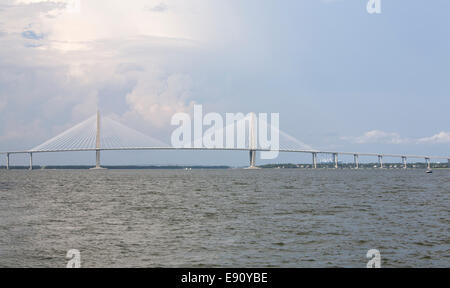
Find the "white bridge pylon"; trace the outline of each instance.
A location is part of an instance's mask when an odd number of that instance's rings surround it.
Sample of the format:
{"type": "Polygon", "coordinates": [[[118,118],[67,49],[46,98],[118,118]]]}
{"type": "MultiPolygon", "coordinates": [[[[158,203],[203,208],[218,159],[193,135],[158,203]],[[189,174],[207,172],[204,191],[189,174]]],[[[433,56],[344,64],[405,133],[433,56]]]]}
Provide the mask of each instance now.
{"type": "MultiPolygon", "coordinates": [[[[280,130],[278,121],[272,118],[270,124],[267,119],[267,115],[256,117],[256,113],[250,113],[246,115],[239,113],[232,120],[227,119],[226,126],[222,126],[222,122],[218,127],[214,126],[206,130],[204,134],[199,137],[193,139],[193,141],[186,146],[178,146],[174,148],[205,150],[234,150],[249,151],[250,160],[249,163],[249,168],[256,168],[256,152],[319,152],[315,150],[309,145],[280,130]],[[213,141],[212,138],[219,141],[213,141]]],[[[272,159],[277,157],[277,153],[268,158],[264,158],[261,153],[261,159],[272,159]]]]}
{"type": "MultiPolygon", "coordinates": [[[[428,168],[431,168],[431,159],[448,160],[450,167],[450,157],[408,155],[402,154],[391,154],[323,151],[316,150],[292,136],[280,130],[272,124],[265,123],[270,130],[279,136],[279,143],[278,148],[263,146],[256,137],[257,126],[254,113],[250,113],[244,118],[236,121],[232,127],[244,127],[247,120],[248,128],[248,137],[244,144],[232,146],[236,148],[220,146],[196,146],[195,142],[199,139],[194,139],[193,145],[186,147],[174,147],[126,126],[108,117],[102,116],[99,112],[91,117],[43,143],[29,150],[23,151],[0,152],[6,156],[6,169],[10,168],[10,154],[30,154],[30,171],[33,167],[33,153],[40,153],[84,151],[96,151],[96,168],[100,169],[100,151],[153,150],[214,150],[237,151],[248,151],[250,155],[250,168],[255,168],[256,152],[287,152],[308,153],[312,155],[312,167],[317,169],[318,154],[331,154],[335,169],[339,167],[338,155],[354,156],[355,168],[359,168],[359,156],[378,157],[379,165],[383,169],[383,157],[390,157],[401,158],[405,169],[407,168],[407,159],[425,159],[428,168]]],[[[224,135],[229,128],[230,125],[218,129],[216,133],[224,135]]]]}
{"type": "Polygon", "coordinates": [[[81,151],[96,151],[96,168],[100,170],[100,151],[105,150],[125,150],[134,148],[139,149],[145,147],[152,147],[156,148],[161,147],[167,147],[167,144],[126,126],[108,117],[102,116],[98,110],[97,114],[39,145],[31,149],[28,153],[58,152],[81,151]]]}
{"type": "MultiPolygon", "coordinates": [[[[97,114],[93,116],[28,151],[20,152],[9,152],[9,154],[30,153],[30,159],[33,153],[56,152],[85,151],[96,151],[96,164],[95,169],[101,169],[100,160],[100,152],[111,150],[223,150],[250,151],[250,168],[256,167],[256,151],[274,151],[271,147],[262,146],[258,140],[257,133],[258,126],[255,121],[255,115],[251,113],[244,117],[224,127],[217,129],[214,133],[225,135],[227,130],[230,128],[238,134],[241,128],[248,132],[248,136],[243,143],[239,143],[238,139],[234,139],[232,147],[223,147],[226,145],[212,146],[205,147],[201,140],[199,147],[197,144],[199,139],[194,139],[189,147],[178,147],[170,146],[163,142],[141,133],[97,112],[97,114]],[[249,130],[245,130],[247,124],[249,130]]],[[[315,151],[308,145],[270,124],[266,123],[272,134],[279,134],[279,147],[275,151],[315,151]]],[[[30,166],[32,168],[32,160],[30,160],[30,166]]]]}
{"type": "Polygon", "coordinates": [[[30,152],[44,152],[67,151],[71,151],[94,150],[98,149],[103,150],[136,147],[165,147],[167,145],[161,141],[152,138],[144,134],[126,126],[108,117],[102,117],[99,113],[93,116],[43,143],[31,149],[30,152]]]}

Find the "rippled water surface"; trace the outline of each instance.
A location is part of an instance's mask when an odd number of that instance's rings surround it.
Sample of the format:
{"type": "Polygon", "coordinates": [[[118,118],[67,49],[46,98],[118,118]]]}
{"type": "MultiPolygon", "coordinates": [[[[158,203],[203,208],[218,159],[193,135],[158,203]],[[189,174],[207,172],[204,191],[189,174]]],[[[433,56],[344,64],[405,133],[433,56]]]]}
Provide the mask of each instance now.
{"type": "Polygon", "coordinates": [[[450,267],[449,215],[450,199],[450,170],[437,170],[432,174],[426,174],[421,170],[316,170],[235,170],[177,170],[39,171],[0,171],[0,267],[65,267],[67,249],[80,249],[82,267],[230,267],[366,267],[366,254],[369,249],[380,249],[383,267],[450,267]]]}

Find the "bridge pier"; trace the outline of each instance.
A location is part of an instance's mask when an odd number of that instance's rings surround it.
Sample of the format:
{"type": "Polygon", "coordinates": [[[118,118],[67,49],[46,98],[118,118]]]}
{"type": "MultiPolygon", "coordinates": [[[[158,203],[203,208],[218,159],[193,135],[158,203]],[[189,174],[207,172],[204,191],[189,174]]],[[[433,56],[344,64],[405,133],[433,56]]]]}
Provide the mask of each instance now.
{"type": "Polygon", "coordinates": [[[30,158],[28,159],[30,159],[29,170],[33,170],[33,153],[29,153],[30,158]]]}
{"type": "Polygon", "coordinates": [[[317,169],[317,153],[313,152],[315,153],[312,153],[312,159],[313,169],[317,169]]]}
{"type": "Polygon", "coordinates": [[[101,139],[101,118],[100,113],[101,112],[97,111],[96,128],[96,166],[93,168],[90,169],[96,170],[101,169],[105,169],[101,167],[100,161],[100,157],[101,139]]]}
{"type": "Polygon", "coordinates": [[[383,169],[384,168],[383,165],[383,156],[382,155],[378,155],[379,168],[383,169]]]}
{"type": "Polygon", "coordinates": [[[94,167],[98,169],[101,168],[100,163],[100,150],[96,150],[96,167],[94,167]]]}
{"type": "Polygon", "coordinates": [[[403,168],[406,169],[407,169],[407,157],[403,156],[402,158],[403,168]]]}
{"type": "Polygon", "coordinates": [[[354,167],[355,169],[359,169],[359,156],[360,155],[356,154],[354,156],[354,167]]]}
{"type": "Polygon", "coordinates": [[[10,155],[8,152],[6,155],[6,169],[8,170],[11,168],[9,167],[10,161],[10,155]]]}
{"type": "Polygon", "coordinates": [[[337,169],[338,169],[338,154],[336,153],[333,154],[334,162],[334,168],[337,169]]]}
{"type": "Polygon", "coordinates": [[[256,159],[256,151],[254,150],[250,150],[249,154],[250,158],[249,165],[250,163],[250,167],[248,168],[255,168],[256,166],[255,167],[256,159]]]}
{"type": "Polygon", "coordinates": [[[430,170],[431,170],[431,163],[430,158],[425,158],[426,163],[427,165],[427,169],[430,170]]]}

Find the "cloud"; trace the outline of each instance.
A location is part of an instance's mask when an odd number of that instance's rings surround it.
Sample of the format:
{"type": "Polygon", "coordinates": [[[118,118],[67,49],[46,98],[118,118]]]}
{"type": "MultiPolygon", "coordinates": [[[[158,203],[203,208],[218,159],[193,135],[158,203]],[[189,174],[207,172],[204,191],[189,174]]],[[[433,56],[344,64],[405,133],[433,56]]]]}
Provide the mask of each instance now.
{"type": "Polygon", "coordinates": [[[391,132],[387,132],[379,130],[374,130],[363,133],[363,135],[354,137],[355,136],[349,136],[341,137],[341,140],[347,141],[356,144],[450,144],[450,132],[441,132],[435,135],[429,137],[417,138],[419,139],[402,137],[399,133],[391,132]]]}
{"type": "Polygon", "coordinates": [[[26,130],[26,123],[37,123],[43,127],[33,141],[39,142],[95,113],[98,104],[106,103],[105,114],[113,113],[121,120],[141,123],[144,133],[170,126],[171,113],[189,110],[196,96],[192,93],[194,79],[188,66],[200,47],[195,39],[204,39],[202,31],[197,29],[199,21],[209,15],[207,1],[194,0],[195,14],[185,1],[174,0],[170,5],[177,9],[169,10],[167,5],[160,1],[136,0],[131,3],[115,0],[82,1],[81,13],[66,14],[66,5],[72,1],[12,0],[0,10],[0,31],[0,134],[3,140],[2,147],[11,146],[7,141],[24,140],[37,128],[26,130]],[[146,4],[161,12],[151,17],[143,10],[146,4]],[[19,113],[21,120],[16,120],[19,113]]]}
{"type": "Polygon", "coordinates": [[[437,134],[430,137],[421,138],[416,142],[420,143],[439,144],[450,144],[450,132],[441,132],[437,134]]]}
{"type": "Polygon", "coordinates": [[[8,5],[1,5],[0,14],[0,135],[6,141],[0,142],[0,151],[15,146],[13,141],[31,147],[92,115],[99,104],[103,114],[114,114],[117,120],[148,134],[171,135],[170,119],[174,112],[191,112],[193,103],[200,101],[207,106],[225,98],[221,96],[229,91],[233,79],[237,73],[233,64],[247,66],[235,59],[237,54],[246,60],[252,59],[252,54],[230,53],[228,48],[240,46],[245,31],[233,6],[228,1],[186,0],[136,0],[132,1],[110,0],[82,1],[80,13],[67,13],[67,5],[73,1],[54,0],[8,0],[8,5]],[[42,129],[25,130],[27,123],[38,123],[42,129]],[[145,7],[150,7],[151,14],[145,7]]]}
{"type": "Polygon", "coordinates": [[[72,1],[70,0],[15,0],[15,3],[20,4],[24,4],[41,3],[47,2],[62,3],[66,3],[72,1]]]}
{"type": "Polygon", "coordinates": [[[348,141],[357,144],[367,144],[371,143],[386,144],[402,144],[410,142],[410,140],[406,138],[401,137],[398,133],[392,132],[388,132],[377,130],[373,130],[364,133],[363,135],[355,137],[341,137],[341,141],[342,140],[348,141]]]}
{"type": "Polygon", "coordinates": [[[27,31],[22,32],[22,37],[27,38],[25,39],[39,40],[43,39],[45,35],[37,33],[31,30],[27,30],[27,31]]]}
{"type": "Polygon", "coordinates": [[[188,75],[178,74],[172,74],[165,79],[149,81],[148,79],[155,79],[155,77],[147,77],[145,74],[141,76],[137,85],[126,97],[127,102],[131,109],[130,113],[136,113],[152,124],[158,127],[162,127],[170,125],[170,118],[174,113],[183,112],[191,112],[194,103],[191,99],[192,80],[188,75]]]}
{"type": "Polygon", "coordinates": [[[151,12],[165,12],[169,9],[168,8],[167,4],[166,4],[162,2],[158,4],[151,7],[148,7],[144,9],[151,12]]]}
{"type": "Polygon", "coordinates": [[[10,129],[4,133],[0,134],[0,142],[16,142],[16,147],[25,149],[30,148],[25,144],[24,146],[23,140],[29,141],[46,135],[45,131],[46,129],[42,126],[42,122],[36,119],[31,122],[27,123],[8,123],[14,125],[14,129],[10,129]]]}
{"type": "Polygon", "coordinates": [[[328,3],[342,2],[345,0],[321,0],[321,2],[329,4],[328,3]]]}
{"type": "Polygon", "coordinates": [[[5,106],[6,108],[7,100],[6,102],[6,97],[0,97],[0,113],[4,108],[5,106]]]}

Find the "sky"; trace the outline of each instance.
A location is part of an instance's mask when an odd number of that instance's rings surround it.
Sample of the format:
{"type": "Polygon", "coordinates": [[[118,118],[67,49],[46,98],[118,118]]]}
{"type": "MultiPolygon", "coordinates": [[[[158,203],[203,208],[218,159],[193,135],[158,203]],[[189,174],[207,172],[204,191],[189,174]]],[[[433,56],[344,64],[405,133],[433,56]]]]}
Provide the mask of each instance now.
{"type": "MultiPolygon", "coordinates": [[[[194,104],[202,104],[206,112],[257,112],[280,113],[280,129],[316,149],[325,150],[436,155],[450,156],[450,24],[448,0],[382,0],[382,14],[368,14],[366,10],[367,0],[303,0],[299,1],[239,0],[216,1],[206,0],[132,0],[128,1],[110,0],[0,0],[0,151],[30,149],[94,114],[98,107],[105,114],[148,135],[167,142],[175,128],[169,124],[173,114],[179,112],[191,113],[194,104]]],[[[128,152],[115,155],[105,155],[104,163],[112,164],[209,164],[241,165],[248,162],[246,153],[219,152],[175,153],[128,152]]],[[[61,155],[37,156],[37,164],[75,163],[94,162],[92,155],[81,156],[61,155]]],[[[272,162],[301,162],[303,156],[282,155],[272,162]]],[[[19,158],[17,163],[26,163],[26,159],[19,158]]]]}

